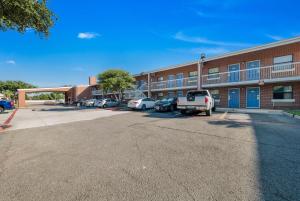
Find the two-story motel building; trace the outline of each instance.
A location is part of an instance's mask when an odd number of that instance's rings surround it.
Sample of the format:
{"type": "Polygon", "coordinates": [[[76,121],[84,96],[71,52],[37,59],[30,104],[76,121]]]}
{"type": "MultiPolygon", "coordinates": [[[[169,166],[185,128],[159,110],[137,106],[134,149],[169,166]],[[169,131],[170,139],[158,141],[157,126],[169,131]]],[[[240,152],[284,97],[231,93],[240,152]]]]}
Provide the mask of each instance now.
{"type": "Polygon", "coordinates": [[[209,89],[219,107],[230,108],[266,108],[270,109],[287,108],[300,108],[300,37],[290,39],[259,46],[210,58],[206,58],[202,60],[146,72],[135,75],[138,86],[149,96],[156,98],[160,98],[169,96],[184,96],[188,90],[205,89],[209,89]]]}

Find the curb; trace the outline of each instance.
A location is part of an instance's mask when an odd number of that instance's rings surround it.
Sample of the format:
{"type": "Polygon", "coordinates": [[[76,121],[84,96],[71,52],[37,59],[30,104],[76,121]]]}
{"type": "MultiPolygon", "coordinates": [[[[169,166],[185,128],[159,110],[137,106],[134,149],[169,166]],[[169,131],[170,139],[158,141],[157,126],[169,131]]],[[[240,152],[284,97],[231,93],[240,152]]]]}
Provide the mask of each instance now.
{"type": "Polygon", "coordinates": [[[241,109],[225,108],[218,108],[217,106],[216,111],[221,112],[227,112],[236,113],[253,114],[281,114],[284,112],[281,110],[272,110],[256,109],[241,109]]]}
{"type": "Polygon", "coordinates": [[[283,112],[281,113],[292,118],[295,118],[300,120],[300,116],[299,115],[291,114],[287,112],[283,112]]]}
{"type": "Polygon", "coordinates": [[[10,123],[12,119],[13,119],[15,115],[18,110],[19,109],[15,109],[9,117],[5,120],[3,124],[0,125],[0,132],[5,130],[6,129],[11,127],[10,123]]]}

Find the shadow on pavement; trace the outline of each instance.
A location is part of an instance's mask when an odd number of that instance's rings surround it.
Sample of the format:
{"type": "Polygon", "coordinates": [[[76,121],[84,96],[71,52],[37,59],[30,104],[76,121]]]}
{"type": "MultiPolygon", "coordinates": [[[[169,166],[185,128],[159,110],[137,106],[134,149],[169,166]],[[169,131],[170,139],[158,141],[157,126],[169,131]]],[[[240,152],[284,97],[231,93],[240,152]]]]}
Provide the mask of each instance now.
{"type": "Polygon", "coordinates": [[[259,175],[259,188],[261,195],[261,200],[268,201],[291,201],[300,200],[300,125],[300,121],[296,121],[292,119],[288,120],[283,116],[255,114],[249,114],[248,122],[230,120],[214,121],[209,121],[209,124],[216,125],[224,125],[229,128],[240,128],[245,126],[252,127],[256,139],[257,155],[257,168],[259,175]]]}

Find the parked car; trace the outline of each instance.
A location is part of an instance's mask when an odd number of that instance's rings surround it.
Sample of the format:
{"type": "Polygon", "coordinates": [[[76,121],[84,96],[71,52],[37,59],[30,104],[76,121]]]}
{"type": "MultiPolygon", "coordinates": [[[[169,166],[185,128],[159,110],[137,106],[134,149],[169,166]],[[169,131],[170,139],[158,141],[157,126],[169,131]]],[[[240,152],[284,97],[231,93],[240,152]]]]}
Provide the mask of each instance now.
{"type": "Polygon", "coordinates": [[[0,113],[2,113],[6,110],[9,110],[14,109],[14,102],[12,101],[4,100],[0,100],[0,113]]]}
{"type": "Polygon", "coordinates": [[[84,106],[91,107],[95,105],[96,99],[87,99],[89,100],[85,100],[83,103],[84,106]]]}
{"type": "Polygon", "coordinates": [[[197,91],[192,91],[188,92],[186,97],[179,97],[177,103],[177,107],[180,111],[182,114],[186,114],[187,112],[191,112],[196,113],[205,112],[207,116],[211,116],[213,110],[214,112],[216,108],[215,109],[214,100],[208,90],[195,90],[197,91]]]}
{"type": "Polygon", "coordinates": [[[155,110],[158,111],[173,111],[177,109],[177,98],[167,98],[169,99],[164,99],[160,100],[155,103],[155,110]]]}
{"type": "Polygon", "coordinates": [[[129,107],[127,108],[135,109],[139,109],[144,110],[154,108],[155,104],[156,101],[154,99],[150,98],[144,98],[142,99],[137,99],[131,100],[129,101],[127,106],[129,107]]]}
{"type": "Polygon", "coordinates": [[[107,107],[114,107],[119,105],[119,101],[118,101],[114,99],[107,98],[107,99],[98,100],[95,102],[95,106],[98,107],[106,108],[107,107]]]}

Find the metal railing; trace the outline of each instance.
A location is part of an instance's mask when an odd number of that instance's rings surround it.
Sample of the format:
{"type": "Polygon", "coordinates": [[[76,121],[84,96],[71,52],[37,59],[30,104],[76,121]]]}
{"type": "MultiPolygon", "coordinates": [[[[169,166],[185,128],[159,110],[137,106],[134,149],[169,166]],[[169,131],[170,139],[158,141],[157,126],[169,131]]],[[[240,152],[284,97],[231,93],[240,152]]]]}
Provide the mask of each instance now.
{"type": "Polygon", "coordinates": [[[151,90],[155,90],[172,89],[177,89],[190,88],[197,87],[197,82],[198,84],[197,77],[190,77],[188,78],[177,79],[164,81],[156,82],[152,82],[151,85],[151,90]]]}
{"type": "Polygon", "coordinates": [[[279,79],[282,81],[287,80],[300,79],[300,62],[296,62],[292,63],[282,64],[278,65],[266,66],[258,68],[247,69],[235,71],[225,72],[215,74],[207,75],[202,75],[202,86],[215,86],[225,84],[233,85],[243,83],[241,82],[249,83],[261,81],[270,82],[275,81],[279,79]]]}
{"type": "Polygon", "coordinates": [[[103,90],[92,90],[92,95],[94,96],[103,95],[104,94],[103,90]]]}

